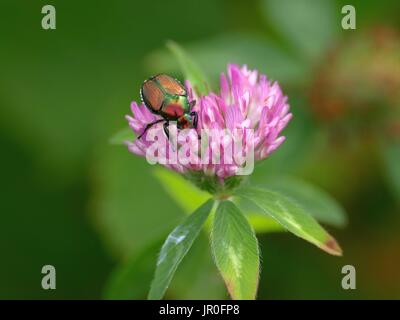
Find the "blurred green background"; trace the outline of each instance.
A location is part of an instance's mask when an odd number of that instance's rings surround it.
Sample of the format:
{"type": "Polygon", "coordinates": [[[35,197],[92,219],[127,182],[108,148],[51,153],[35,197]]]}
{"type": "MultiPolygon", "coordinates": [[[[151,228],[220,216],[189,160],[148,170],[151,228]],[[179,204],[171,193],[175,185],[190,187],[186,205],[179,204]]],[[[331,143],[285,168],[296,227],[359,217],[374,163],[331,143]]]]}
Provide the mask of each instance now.
{"type": "MultiPolygon", "coordinates": [[[[153,272],[154,258],[162,240],[184,215],[183,211],[166,192],[145,160],[130,154],[125,147],[111,145],[108,138],[127,125],[124,117],[132,100],[139,100],[139,88],[142,81],[154,73],[165,72],[180,76],[178,65],[165,49],[165,42],[170,39],[179,43],[195,58],[216,86],[219,72],[224,71],[228,62],[244,63],[279,81],[288,97],[295,117],[285,132],[288,139],[276,153],[257,167],[252,179],[265,182],[271,173],[290,174],[314,183],[330,193],[343,205],[348,214],[349,224],[343,229],[328,228],[345,250],[342,258],[332,257],[286,233],[267,233],[259,235],[262,257],[262,271],[258,299],[359,298],[375,299],[400,298],[400,125],[400,54],[399,19],[400,5],[399,1],[330,1],[326,0],[192,1],[44,1],[0,0],[0,127],[2,183],[0,209],[0,298],[53,299],[145,298],[153,272]],[[355,265],[357,272],[357,289],[345,291],[341,287],[341,267],[347,264],[355,265]],[[46,4],[53,4],[57,11],[57,30],[41,29],[41,7],[46,4]],[[47,264],[55,265],[57,272],[57,290],[41,289],[41,267],[47,264]],[[357,30],[341,29],[341,7],[346,4],[354,4],[357,14],[357,30]]],[[[167,294],[167,298],[227,298],[226,294],[210,257],[205,236],[185,258],[167,294]]]]}

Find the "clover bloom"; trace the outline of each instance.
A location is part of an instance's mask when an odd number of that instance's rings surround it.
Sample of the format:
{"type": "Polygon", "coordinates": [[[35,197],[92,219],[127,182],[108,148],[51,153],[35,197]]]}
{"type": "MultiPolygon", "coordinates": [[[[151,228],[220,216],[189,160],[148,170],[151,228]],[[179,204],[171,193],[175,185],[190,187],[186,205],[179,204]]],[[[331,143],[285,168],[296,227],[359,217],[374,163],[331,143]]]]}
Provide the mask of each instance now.
{"type": "MultiPolygon", "coordinates": [[[[255,232],[255,225],[251,225],[251,216],[255,214],[259,217],[265,216],[274,220],[289,231],[333,255],[341,255],[342,251],[337,243],[303,207],[313,209],[312,205],[300,198],[289,196],[262,186],[253,187],[250,183],[241,185],[244,176],[251,174],[255,162],[266,158],[280,146],[285,139],[281,133],[292,117],[287,100],[277,82],[269,82],[266,76],[242,66],[230,64],[226,74],[221,74],[219,93],[209,92],[201,96],[195,93],[204,82],[197,77],[192,77],[192,83],[186,81],[184,87],[171,77],[161,74],[151,78],[142,85],[141,95],[146,104],[138,105],[135,101],[131,105],[133,116],[127,116],[128,123],[139,138],[126,143],[131,152],[144,157],[152,164],[159,163],[170,169],[180,173],[198,187],[208,192],[208,199],[171,231],[160,250],[153,279],[148,296],[149,299],[162,299],[178,266],[208,221],[213,259],[233,299],[255,299],[259,282],[260,266],[260,252],[255,232]],[[259,208],[256,213],[241,205],[243,200],[259,208]],[[177,119],[177,125],[172,125],[170,119],[177,119]]],[[[181,197],[186,188],[174,188],[174,184],[168,184],[168,189],[181,197]]],[[[191,198],[191,202],[201,201],[191,198]]]]}
{"type": "MultiPolygon", "coordinates": [[[[280,134],[292,117],[287,100],[277,82],[270,82],[265,75],[249,69],[245,66],[229,64],[227,74],[221,73],[219,94],[212,92],[204,96],[197,96],[188,80],[185,84],[189,100],[196,102],[192,110],[198,113],[198,127],[190,129],[187,136],[191,136],[192,144],[203,144],[203,149],[208,156],[204,162],[204,157],[200,159],[200,153],[196,152],[190,155],[192,161],[185,163],[177,161],[169,161],[172,157],[171,150],[182,149],[182,141],[178,140],[176,146],[171,146],[171,142],[163,132],[163,126],[161,122],[152,128],[160,139],[159,143],[164,144],[165,148],[157,151],[167,157],[167,161],[163,165],[170,169],[191,177],[195,176],[197,180],[204,181],[205,177],[216,178],[217,183],[224,184],[228,178],[236,176],[244,163],[224,160],[223,154],[228,153],[226,140],[231,137],[233,142],[238,140],[238,136],[232,137],[235,130],[239,132],[240,139],[243,139],[242,150],[233,150],[235,157],[238,153],[247,154],[251,150],[254,156],[254,160],[261,160],[266,158],[281,145],[286,138],[280,134]],[[204,130],[224,132],[222,138],[205,142],[203,138],[198,139],[204,130]],[[217,162],[213,161],[216,152],[222,161],[217,162]],[[214,151],[214,155],[210,154],[214,151]]],[[[142,133],[147,124],[162,118],[152,112],[143,104],[131,103],[132,116],[126,116],[130,126],[138,136],[142,133]]],[[[149,141],[147,132],[143,137],[132,142],[127,142],[128,147],[131,152],[140,156],[145,156],[154,141],[149,141]]]]}

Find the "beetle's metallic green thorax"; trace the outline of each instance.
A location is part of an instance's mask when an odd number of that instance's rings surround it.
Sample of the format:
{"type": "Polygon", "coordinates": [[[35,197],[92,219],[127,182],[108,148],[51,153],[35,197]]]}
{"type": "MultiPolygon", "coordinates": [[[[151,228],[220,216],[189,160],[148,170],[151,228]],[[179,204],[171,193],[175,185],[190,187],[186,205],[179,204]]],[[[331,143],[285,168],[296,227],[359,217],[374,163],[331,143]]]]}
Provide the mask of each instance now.
{"type": "Polygon", "coordinates": [[[174,104],[179,105],[182,107],[185,113],[190,111],[190,104],[186,95],[176,95],[168,93],[162,85],[155,78],[155,82],[162,92],[163,92],[164,96],[164,105],[174,104]]]}
{"type": "Polygon", "coordinates": [[[190,112],[190,104],[188,99],[187,96],[172,95],[167,93],[166,92],[164,100],[164,104],[163,108],[169,105],[176,105],[181,107],[183,111],[183,113],[187,113],[190,112]]]}

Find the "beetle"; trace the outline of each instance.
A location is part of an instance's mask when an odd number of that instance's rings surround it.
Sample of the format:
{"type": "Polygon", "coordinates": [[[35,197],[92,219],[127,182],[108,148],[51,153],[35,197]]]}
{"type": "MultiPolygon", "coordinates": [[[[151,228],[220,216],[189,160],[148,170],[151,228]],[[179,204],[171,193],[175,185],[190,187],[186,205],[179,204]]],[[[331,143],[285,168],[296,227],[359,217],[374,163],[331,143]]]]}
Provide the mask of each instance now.
{"type": "Polygon", "coordinates": [[[198,116],[197,112],[191,110],[197,101],[189,101],[185,87],[177,80],[165,74],[158,74],[148,79],[142,84],[140,92],[141,100],[149,110],[153,113],[161,116],[163,118],[147,124],[144,130],[138,138],[139,139],[144,135],[147,130],[157,123],[164,122],[163,128],[168,140],[169,138],[169,121],[177,121],[177,129],[193,128],[197,129],[198,116]]]}

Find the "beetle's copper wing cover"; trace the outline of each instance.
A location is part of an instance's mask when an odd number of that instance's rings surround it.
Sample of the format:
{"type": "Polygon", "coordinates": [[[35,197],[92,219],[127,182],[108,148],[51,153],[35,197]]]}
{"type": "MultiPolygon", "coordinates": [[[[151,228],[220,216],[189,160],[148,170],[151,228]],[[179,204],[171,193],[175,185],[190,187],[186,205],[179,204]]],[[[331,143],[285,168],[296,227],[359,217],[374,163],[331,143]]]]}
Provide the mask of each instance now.
{"type": "Polygon", "coordinates": [[[141,94],[143,101],[147,107],[154,111],[159,111],[162,106],[164,98],[164,95],[162,91],[154,81],[155,80],[149,80],[144,82],[141,89],[141,94]]]}
{"type": "Polygon", "coordinates": [[[185,88],[180,82],[173,78],[169,76],[164,74],[161,74],[157,76],[156,77],[157,80],[167,93],[174,95],[186,95],[186,91],[185,88]]]}

